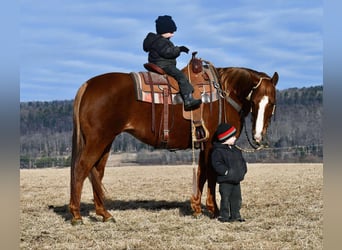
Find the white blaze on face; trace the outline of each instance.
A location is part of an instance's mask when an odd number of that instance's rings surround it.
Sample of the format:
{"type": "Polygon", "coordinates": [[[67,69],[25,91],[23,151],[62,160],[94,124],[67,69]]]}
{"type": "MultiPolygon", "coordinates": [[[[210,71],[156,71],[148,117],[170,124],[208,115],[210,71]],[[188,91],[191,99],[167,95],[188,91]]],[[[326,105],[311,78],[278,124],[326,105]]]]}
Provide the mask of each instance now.
{"type": "Polygon", "coordinates": [[[259,108],[256,121],[255,133],[254,138],[257,142],[261,142],[262,138],[262,134],[264,122],[265,109],[267,104],[268,104],[269,100],[267,96],[264,96],[261,100],[259,104],[259,108]]]}

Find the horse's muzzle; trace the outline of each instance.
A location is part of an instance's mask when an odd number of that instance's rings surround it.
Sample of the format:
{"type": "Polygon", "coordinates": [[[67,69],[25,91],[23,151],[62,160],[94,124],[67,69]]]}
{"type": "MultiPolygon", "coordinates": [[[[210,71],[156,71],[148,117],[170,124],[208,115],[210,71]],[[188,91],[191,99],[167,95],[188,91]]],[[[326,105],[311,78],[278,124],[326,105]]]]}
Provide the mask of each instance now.
{"type": "Polygon", "coordinates": [[[257,136],[253,137],[254,141],[258,146],[269,147],[269,141],[266,135],[266,134],[264,135],[262,137],[262,135],[258,137],[257,136]]]}

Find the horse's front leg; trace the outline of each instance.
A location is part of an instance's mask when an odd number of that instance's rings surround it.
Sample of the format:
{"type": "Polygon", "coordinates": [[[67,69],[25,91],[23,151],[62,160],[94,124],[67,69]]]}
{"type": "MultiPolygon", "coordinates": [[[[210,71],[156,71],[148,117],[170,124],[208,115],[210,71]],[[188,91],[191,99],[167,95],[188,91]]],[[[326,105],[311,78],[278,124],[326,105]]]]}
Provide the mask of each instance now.
{"type": "Polygon", "coordinates": [[[210,148],[207,147],[205,150],[200,151],[199,160],[199,164],[197,174],[197,191],[196,195],[193,195],[191,199],[191,206],[194,212],[194,215],[197,216],[201,215],[202,212],[201,207],[201,198],[205,182],[208,181],[207,196],[206,203],[206,207],[210,214],[212,218],[216,218],[219,214],[219,210],[216,201],[216,174],[211,166],[209,154],[210,154],[210,148]]]}
{"type": "Polygon", "coordinates": [[[216,175],[210,166],[209,168],[208,166],[207,173],[207,194],[206,205],[207,209],[211,215],[212,218],[216,218],[219,214],[219,211],[216,200],[216,175]]]}
{"type": "Polygon", "coordinates": [[[197,190],[196,194],[193,194],[191,198],[191,207],[193,211],[193,215],[196,217],[198,217],[202,215],[201,200],[201,198],[203,190],[204,185],[206,181],[205,174],[201,174],[203,173],[200,169],[200,167],[199,166],[197,173],[197,181],[196,186],[197,184],[197,190]]]}
{"type": "Polygon", "coordinates": [[[195,186],[196,184],[196,190],[195,194],[192,195],[191,200],[191,207],[194,213],[192,214],[196,217],[197,217],[201,216],[202,212],[201,203],[201,198],[205,182],[206,182],[206,173],[204,161],[204,151],[200,151],[199,162],[198,169],[197,167],[196,181],[195,186]]]}

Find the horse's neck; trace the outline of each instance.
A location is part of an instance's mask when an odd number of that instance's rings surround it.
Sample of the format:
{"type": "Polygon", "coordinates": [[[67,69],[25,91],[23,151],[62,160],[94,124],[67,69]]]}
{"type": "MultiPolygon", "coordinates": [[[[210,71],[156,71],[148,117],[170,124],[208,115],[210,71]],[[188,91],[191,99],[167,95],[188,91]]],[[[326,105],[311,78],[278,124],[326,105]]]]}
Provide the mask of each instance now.
{"type": "Polygon", "coordinates": [[[250,94],[252,93],[253,89],[254,86],[252,82],[244,82],[236,81],[229,86],[227,86],[227,92],[231,94],[232,93],[239,99],[241,103],[245,103],[246,101],[250,101],[250,94]]]}
{"type": "Polygon", "coordinates": [[[228,73],[230,79],[227,80],[228,84],[227,88],[233,90],[238,97],[242,100],[246,100],[250,94],[253,90],[256,84],[257,78],[249,69],[243,68],[235,67],[237,68],[227,68],[228,72],[230,71],[230,73],[228,73]]]}

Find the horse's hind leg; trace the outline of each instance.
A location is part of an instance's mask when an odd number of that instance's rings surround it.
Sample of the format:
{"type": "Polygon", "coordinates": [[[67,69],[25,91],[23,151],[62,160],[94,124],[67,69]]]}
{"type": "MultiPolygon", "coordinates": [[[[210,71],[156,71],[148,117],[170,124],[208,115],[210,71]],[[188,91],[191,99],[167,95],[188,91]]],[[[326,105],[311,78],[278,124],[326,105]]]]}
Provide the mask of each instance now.
{"type": "Polygon", "coordinates": [[[90,170],[91,169],[93,165],[92,161],[89,160],[91,159],[86,158],[81,155],[79,159],[75,162],[75,164],[71,169],[71,182],[70,197],[69,210],[73,217],[71,221],[73,225],[82,224],[82,218],[80,212],[80,207],[81,195],[84,182],[84,181],[89,174],[90,170]]]}
{"type": "MultiPolygon", "coordinates": [[[[73,225],[82,224],[82,218],[80,212],[80,208],[81,196],[84,182],[87,177],[89,177],[95,181],[100,179],[97,176],[96,171],[92,170],[94,166],[99,160],[102,154],[103,150],[99,150],[94,147],[89,147],[85,146],[79,157],[76,161],[74,165],[71,169],[71,182],[69,210],[73,217],[71,221],[73,225]]],[[[102,192],[102,187],[100,184],[96,186],[99,194],[103,193],[102,192]]],[[[101,183],[100,181],[96,183],[101,183]]]]}
{"type": "MultiPolygon", "coordinates": [[[[111,221],[115,222],[115,221],[112,215],[105,209],[104,204],[104,198],[102,194],[97,192],[96,186],[96,182],[95,184],[92,178],[92,182],[94,199],[96,214],[102,216],[104,222],[111,221]]],[[[105,167],[109,156],[110,150],[110,145],[106,148],[105,152],[96,166],[96,171],[98,173],[93,173],[98,175],[98,179],[101,185],[104,174],[105,167]]]]}

